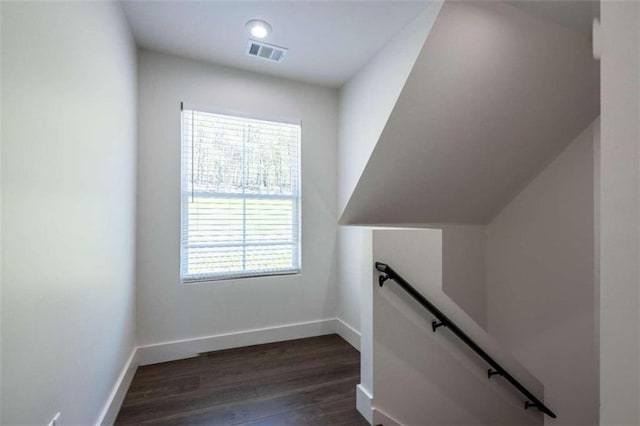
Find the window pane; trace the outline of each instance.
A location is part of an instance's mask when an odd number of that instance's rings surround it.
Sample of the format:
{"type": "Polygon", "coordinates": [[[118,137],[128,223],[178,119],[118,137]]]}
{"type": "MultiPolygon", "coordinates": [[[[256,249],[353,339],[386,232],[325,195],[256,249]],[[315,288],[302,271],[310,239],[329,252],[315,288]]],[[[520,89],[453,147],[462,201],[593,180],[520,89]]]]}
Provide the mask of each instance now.
{"type": "Polygon", "coordinates": [[[247,243],[260,242],[291,242],[295,239],[293,234],[294,226],[293,222],[295,214],[295,202],[291,200],[257,199],[248,199],[246,206],[246,235],[247,243]]]}
{"type": "Polygon", "coordinates": [[[249,276],[279,272],[297,272],[300,267],[300,195],[299,173],[300,125],[215,114],[185,108],[183,112],[182,213],[181,242],[182,246],[181,273],[183,281],[249,276]]]}
{"type": "Polygon", "coordinates": [[[243,243],[243,200],[239,199],[204,197],[195,196],[192,201],[187,202],[188,214],[188,242],[190,245],[195,244],[218,243],[243,243]]]}
{"type": "Polygon", "coordinates": [[[207,275],[211,273],[228,273],[237,271],[242,269],[243,259],[243,247],[238,247],[197,248],[188,249],[187,257],[188,263],[188,275],[207,275]]]}
{"type": "Polygon", "coordinates": [[[290,245],[288,246],[260,246],[256,247],[248,246],[246,256],[247,270],[267,270],[271,269],[275,270],[290,269],[294,268],[294,248],[290,245]]]}

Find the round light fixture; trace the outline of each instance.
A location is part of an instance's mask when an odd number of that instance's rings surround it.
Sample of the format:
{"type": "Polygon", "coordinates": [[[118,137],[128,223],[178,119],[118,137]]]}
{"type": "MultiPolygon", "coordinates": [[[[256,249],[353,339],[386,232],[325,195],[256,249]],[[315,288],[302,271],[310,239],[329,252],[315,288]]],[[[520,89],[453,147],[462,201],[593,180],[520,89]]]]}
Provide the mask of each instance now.
{"type": "Polygon", "coordinates": [[[251,35],[257,38],[262,39],[268,36],[272,29],[271,25],[265,21],[257,19],[253,19],[248,21],[246,25],[247,29],[249,29],[251,35]]]}

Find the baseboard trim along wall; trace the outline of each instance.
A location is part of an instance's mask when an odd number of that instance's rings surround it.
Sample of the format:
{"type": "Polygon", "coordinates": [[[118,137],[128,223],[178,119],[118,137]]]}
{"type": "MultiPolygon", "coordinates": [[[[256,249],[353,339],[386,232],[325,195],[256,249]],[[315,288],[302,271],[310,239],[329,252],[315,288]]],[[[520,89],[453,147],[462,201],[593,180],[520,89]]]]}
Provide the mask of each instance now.
{"type": "Polygon", "coordinates": [[[401,426],[402,424],[391,416],[377,408],[374,405],[372,393],[361,384],[356,386],[356,408],[371,425],[397,426],[401,426]]]}
{"type": "Polygon", "coordinates": [[[369,424],[373,424],[373,418],[372,395],[362,384],[358,384],[356,388],[356,408],[369,423],[369,424]]]}
{"type": "MultiPolygon", "coordinates": [[[[141,365],[146,365],[198,356],[200,353],[240,347],[275,342],[329,334],[343,332],[347,329],[352,329],[340,320],[336,318],[263,328],[182,340],[138,347],[138,353],[137,357],[141,365]]],[[[342,337],[353,345],[353,336],[342,337]]]]}
{"type": "Polygon", "coordinates": [[[328,319],[249,330],[234,333],[230,333],[173,341],[150,345],[139,346],[134,349],[123,369],[96,424],[109,426],[114,423],[132,379],[138,366],[178,360],[197,356],[201,353],[246,346],[318,336],[336,333],[358,350],[360,346],[360,333],[339,318],[328,319]]]}
{"type": "Polygon", "coordinates": [[[136,358],[137,348],[134,347],[119,376],[110,394],[104,407],[97,420],[96,425],[113,425],[115,421],[127,391],[133,378],[138,365],[136,358]]]}
{"type": "Polygon", "coordinates": [[[386,413],[375,407],[372,409],[373,425],[396,426],[402,426],[402,423],[401,423],[386,413]]]}
{"type": "Polygon", "coordinates": [[[360,341],[361,337],[360,332],[355,329],[345,322],[339,318],[335,318],[335,333],[340,336],[349,343],[356,349],[360,352],[360,341]]]}

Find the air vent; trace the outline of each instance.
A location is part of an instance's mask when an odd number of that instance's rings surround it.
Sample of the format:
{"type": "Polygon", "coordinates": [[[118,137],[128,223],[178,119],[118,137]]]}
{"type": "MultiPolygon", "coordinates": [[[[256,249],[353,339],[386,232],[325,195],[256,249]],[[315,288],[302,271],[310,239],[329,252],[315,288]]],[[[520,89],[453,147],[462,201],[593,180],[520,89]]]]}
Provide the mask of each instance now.
{"type": "Polygon", "coordinates": [[[288,51],[288,49],[281,47],[275,46],[253,40],[249,40],[246,51],[247,55],[252,56],[263,59],[278,63],[282,61],[288,51]]]}

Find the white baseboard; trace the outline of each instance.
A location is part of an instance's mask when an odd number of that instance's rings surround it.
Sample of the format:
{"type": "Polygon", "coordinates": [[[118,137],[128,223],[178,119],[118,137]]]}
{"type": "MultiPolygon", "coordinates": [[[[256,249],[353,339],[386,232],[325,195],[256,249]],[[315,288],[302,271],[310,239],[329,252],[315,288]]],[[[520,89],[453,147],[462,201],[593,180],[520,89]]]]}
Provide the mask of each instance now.
{"type": "Polygon", "coordinates": [[[146,365],[193,357],[201,353],[233,348],[310,337],[336,333],[336,319],[321,320],[243,331],[168,342],[138,347],[138,359],[141,365],[146,365]]]}
{"type": "Polygon", "coordinates": [[[356,408],[370,424],[374,426],[378,425],[391,426],[402,426],[402,424],[391,416],[374,406],[373,397],[370,391],[365,388],[361,383],[356,388],[356,408]]]}
{"type": "Polygon", "coordinates": [[[138,365],[136,358],[137,348],[133,348],[133,349],[120,374],[110,394],[104,407],[97,420],[96,425],[102,425],[109,426],[113,425],[119,412],[127,391],[133,378],[138,365]]]}
{"type": "Polygon", "coordinates": [[[121,373],[100,415],[96,424],[109,426],[114,423],[132,379],[138,366],[178,360],[197,356],[200,353],[232,348],[317,336],[336,333],[342,337],[355,348],[359,350],[360,346],[360,333],[338,318],[327,319],[237,332],[160,343],[136,347],[132,352],[121,373]]]}
{"type": "Polygon", "coordinates": [[[395,426],[402,426],[402,424],[398,421],[386,413],[377,408],[374,407],[372,411],[373,411],[373,417],[374,425],[395,426]]]}
{"type": "Polygon", "coordinates": [[[360,333],[348,324],[339,318],[335,318],[335,332],[354,347],[356,349],[360,352],[360,343],[361,337],[360,333]]]}
{"type": "Polygon", "coordinates": [[[356,388],[356,408],[369,423],[369,424],[373,424],[373,418],[372,395],[362,384],[358,384],[356,388]]]}

